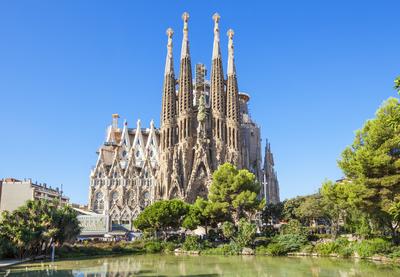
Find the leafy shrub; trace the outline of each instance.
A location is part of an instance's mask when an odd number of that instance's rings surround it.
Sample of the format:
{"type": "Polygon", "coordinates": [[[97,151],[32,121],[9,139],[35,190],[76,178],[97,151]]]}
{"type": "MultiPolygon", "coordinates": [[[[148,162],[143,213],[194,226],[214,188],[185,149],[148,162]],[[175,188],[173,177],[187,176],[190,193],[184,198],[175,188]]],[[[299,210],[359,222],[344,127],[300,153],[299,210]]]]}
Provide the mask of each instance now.
{"type": "Polygon", "coordinates": [[[376,254],[389,254],[391,251],[391,243],[381,238],[376,238],[374,239],[368,240],[364,240],[359,243],[355,245],[355,249],[359,255],[359,256],[363,258],[370,257],[376,254]]]}
{"type": "Polygon", "coordinates": [[[257,231],[255,224],[253,224],[249,222],[242,218],[239,222],[238,230],[236,238],[234,239],[237,244],[242,248],[248,246],[252,244],[256,234],[256,229],[257,231]]]}
{"type": "Polygon", "coordinates": [[[283,235],[280,235],[276,237],[275,237],[273,241],[279,244],[285,249],[286,253],[291,252],[297,251],[301,249],[301,247],[307,243],[307,239],[304,235],[296,234],[287,234],[283,235]]]}
{"type": "Polygon", "coordinates": [[[168,242],[162,242],[162,248],[164,252],[172,252],[177,248],[177,244],[171,241],[166,241],[168,242]]]}
{"type": "Polygon", "coordinates": [[[183,249],[187,251],[193,251],[200,250],[203,248],[199,238],[199,237],[195,235],[193,236],[186,236],[186,238],[182,246],[183,249]]]}
{"type": "Polygon", "coordinates": [[[158,241],[149,241],[145,243],[145,249],[147,253],[157,253],[161,252],[162,248],[161,243],[158,241]]]}
{"type": "Polygon", "coordinates": [[[389,254],[389,257],[394,258],[400,258],[400,246],[396,246],[392,248],[391,251],[392,253],[389,254]]]}
{"type": "Polygon", "coordinates": [[[268,245],[266,251],[267,253],[273,256],[280,256],[285,255],[289,252],[285,246],[279,243],[272,243],[268,245]]]}
{"type": "Polygon", "coordinates": [[[230,239],[234,237],[236,233],[236,229],[233,223],[227,221],[223,223],[221,227],[222,233],[225,238],[230,239]]]}
{"type": "Polygon", "coordinates": [[[304,253],[313,253],[314,251],[314,246],[311,244],[306,244],[306,245],[302,247],[300,251],[304,253]]]}
{"type": "Polygon", "coordinates": [[[264,255],[271,254],[268,251],[268,247],[265,245],[260,245],[262,246],[257,246],[256,249],[256,255],[264,255]]]}
{"type": "Polygon", "coordinates": [[[203,250],[202,250],[201,254],[206,255],[238,255],[241,251],[241,249],[237,244],[233,243],[228,243],[230,244],[222,244],[215,248],[210,248],[203,250]]]}
{"type": "Polygon", "coordinates": [[[314,251],[319,254],[322,255],[328,255],[334,253],[336,253],[337,248],[337,244],[334,242],[326,242],[322,243],[319,243],[315,246],[314,251]]]}

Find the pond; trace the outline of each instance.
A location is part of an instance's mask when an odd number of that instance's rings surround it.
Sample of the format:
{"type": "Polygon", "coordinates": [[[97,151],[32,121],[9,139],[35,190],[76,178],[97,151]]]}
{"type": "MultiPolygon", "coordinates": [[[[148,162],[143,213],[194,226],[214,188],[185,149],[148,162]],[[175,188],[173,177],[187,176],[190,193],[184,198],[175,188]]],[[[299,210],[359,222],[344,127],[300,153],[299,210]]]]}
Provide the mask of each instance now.
{"type": "Polygon", "coordinates": [[[136,255],[132,256],[125,256],[91,259],[83,259],[59,261],[52,263],[39,263],[21,264],[8,269],[5,276],[86,276],[90,277],[111,276],[197,276],[205,277],[220,276],[294,276],[298,277],[305,276],[366,276],[370,277],[377,276],[400,276],[400,267],[394,265],[378,264],[365,261],[347,259],[291,257],[239,256],[184,256],[162,255],[136,255]]]}

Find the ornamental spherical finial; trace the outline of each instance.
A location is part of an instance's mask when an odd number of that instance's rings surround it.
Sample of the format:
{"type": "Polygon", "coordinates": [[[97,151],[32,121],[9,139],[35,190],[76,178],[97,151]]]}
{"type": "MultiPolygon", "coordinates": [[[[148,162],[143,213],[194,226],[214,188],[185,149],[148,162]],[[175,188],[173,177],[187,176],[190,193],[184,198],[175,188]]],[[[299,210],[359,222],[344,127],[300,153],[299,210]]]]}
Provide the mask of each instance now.
{"type": "Polygon", "coordinates": [[[234,33],[235,32],[231,29],[230,28],[227,32],[227,37],[228,35],[229,39],[233,39],[234,33]]]}
{"type": "Polygon", "coordinates": [[[184,22],[188,22],[189,18],[189,13],[185,12],[182,14],[182,18],[184,22]]]}
{"type": "Polygon", "coordinates": [[[166,31],[167,36],[170,38],[172,38],[172,37],[174,33],[173,29],[172,28],[168,28],[166,31]]]}
{"type": "Polygon", "coordinates": [[[214,13],[212,17],[212,18],[216,24],[217,23],[218,23],[220,19],[220,15],[218,13],[214,13]]]}

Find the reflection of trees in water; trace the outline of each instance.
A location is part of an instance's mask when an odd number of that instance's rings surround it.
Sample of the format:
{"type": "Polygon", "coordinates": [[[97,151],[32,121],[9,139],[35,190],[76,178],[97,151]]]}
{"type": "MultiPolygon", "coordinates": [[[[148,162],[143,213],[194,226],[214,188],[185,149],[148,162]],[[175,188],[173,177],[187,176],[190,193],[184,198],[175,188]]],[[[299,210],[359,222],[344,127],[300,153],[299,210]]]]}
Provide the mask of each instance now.
{"type": "Polygon", "coordinates": [[[371,262],[328,258],[290,257],[240,256],[184,256],[162,255],[134,255],[110,258],[62,261],[52,264],[46,263],[23,264],[13,267],[9,276],[74,276],[101,277],[110,276],[114,277],[137,276],[184,276],[191,277],[238,276],[294,276],[298,277],[307,276],[341,276],[345,277],[372,276],[400,276],[400,268],[382,264],[375,264],[371,262]]]}

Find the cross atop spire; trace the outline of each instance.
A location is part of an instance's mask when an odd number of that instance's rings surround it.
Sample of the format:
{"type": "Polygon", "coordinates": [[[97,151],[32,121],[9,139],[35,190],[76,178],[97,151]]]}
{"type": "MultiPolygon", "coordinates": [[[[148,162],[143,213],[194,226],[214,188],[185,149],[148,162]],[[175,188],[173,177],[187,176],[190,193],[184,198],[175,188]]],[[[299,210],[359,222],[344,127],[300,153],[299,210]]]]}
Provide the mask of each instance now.
{"type": "Polygon", "coordinates": [[[229,29],[227,33],[228,39],[229,37],[228,48],[228,63],[227,74],[229,75],[236,74],[236,71],[234,61],[234,48],[233,41],[234,31],[231,29],[229,29]]]}
{"type": "Polygon", "coordinates": [[[165,75],[170,74],[168,73],[173,73],[173,63],[172,44],[172,37],[174,33],[173,29],[172,28],[168,28],[166,31],[166,33],[168,37],[167,49],[167,53],[165,67],[165,75]]]}
{"type": "Polygon", "coordinates": [[[214,39],[213,50],[212,59],[215,59],[221,57],[220,45],[219,26],[220,15],[217,13],[215,13],[212,17],[214,21],[214,39]]]}

